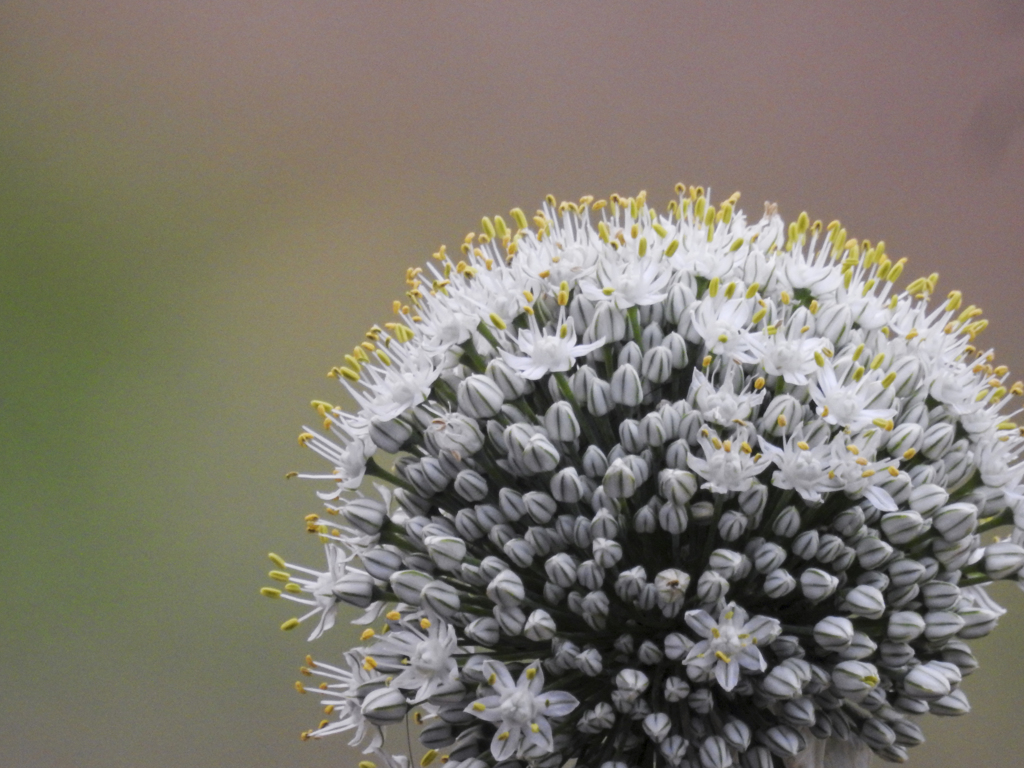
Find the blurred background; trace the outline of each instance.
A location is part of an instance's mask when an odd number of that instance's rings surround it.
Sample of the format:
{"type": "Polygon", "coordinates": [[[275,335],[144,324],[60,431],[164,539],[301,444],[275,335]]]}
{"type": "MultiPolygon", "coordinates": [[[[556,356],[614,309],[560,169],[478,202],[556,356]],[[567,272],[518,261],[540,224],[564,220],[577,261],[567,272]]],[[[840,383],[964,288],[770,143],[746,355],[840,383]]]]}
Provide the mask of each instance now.
{"type": "MultiPolygon", "coordinates": [[[[321,718],[314,700],[291,689],[307,645],[303,634],[278,631],[290,609],[259,597],[271,551],[319,564],[318,546],[303,534],[303,515],[321,510],[310,484],[284,481],[285,471],[322,468],[295,440],[315,398],[338,401],[339,386],[324,375],[373,323],[387,319],[406,267],[422,264],[441,242],[455,247],[483,216],[536,207],[546,192],[568,199],[644,190],[662,208],[677,181],[710,186],[717,200],[738,189],[753,219],[773,199],[785,217],[839,218],[858,238],[884,239],[893,258],[909,256],[908,277],[941,272],[940,290],[958,288],[992,320],[983,340],[1019,375],[1024,369],[1021,299],[1024,282],[1024,5],[1014,0],[949,3],[466,3],[14,0],[0,4],[0,689],[0,764],[21,767],[346,766],[358,759],[342,738],[301,744],[297,735],[321,718]]],[[[1004,584],[994,593],[1012,610],[995,633],[975,646],[984,667],[965,683],[976,712],[966,718],[926,720],[927,744],[911,753],[918,766],[1010,765],[1024,748],[1019,708],[1024,677],[1024,593],[1004,584]]],[[[355,634],[341,627],[315,643],[319,657],[341,652],[355,634]]]]}

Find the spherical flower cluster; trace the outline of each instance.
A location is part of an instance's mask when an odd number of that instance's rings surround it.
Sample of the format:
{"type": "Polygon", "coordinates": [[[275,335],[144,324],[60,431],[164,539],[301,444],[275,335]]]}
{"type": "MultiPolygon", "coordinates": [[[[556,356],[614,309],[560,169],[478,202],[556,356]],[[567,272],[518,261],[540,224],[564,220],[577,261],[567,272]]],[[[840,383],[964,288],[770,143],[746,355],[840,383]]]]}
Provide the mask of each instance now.
{"type": "Polygon", "coordinates": [[[961,715],[970,709],[960,682],[977,667],[967,641],[991,632],[1002,610],[983,590],[990,580],[1016,578],[1024,563],[1022,433],[1003,406],[1024,388],[973,341],[986,325],[956,291],[936,298],[936,274],[897,288],[904,265],[876,245],[851,239],[839,223],[811,222],[805,213],[787,227],[772,206],[750,224],[730,197],[716,208],[701,189],[680,187],[664,215],[647,206],[645,196],[544,205],[529,223],[522,211],[482,221],[482,234],[466,236],[460,261],[439,250],[429,268],[409,270],[407,299],[332,371],[359,405],[355,414],[318,401],[323,430],[306,429],[299,439],[330,463],[321,497],[327,510],[305,521],[327,552],[324,571],[288,564],[276,555],[267,594],[307,606],[285,629],[307,622],[314,640],[333,626],[340,603],[364,609],[362,646],[343,653],[338,666],[308,657],[298,689],[318,697],[328,716],[305,736],[346,733],[371,756],[360,766],[447,763],[448,768],[557,768],[572,759],[583,768],[772,766],[834,754],[833,765],[873,753],[897,762],[924,739],[916,715],[961,715]],[[416,722],[421,755],[392,755],[383,750],[383,728],[416,722]],[[983,544],[983,532],[1010,524],[1010,537],[983,544]],[[378,451],[397,455],[391,470],[377,462],[378,451]]]}

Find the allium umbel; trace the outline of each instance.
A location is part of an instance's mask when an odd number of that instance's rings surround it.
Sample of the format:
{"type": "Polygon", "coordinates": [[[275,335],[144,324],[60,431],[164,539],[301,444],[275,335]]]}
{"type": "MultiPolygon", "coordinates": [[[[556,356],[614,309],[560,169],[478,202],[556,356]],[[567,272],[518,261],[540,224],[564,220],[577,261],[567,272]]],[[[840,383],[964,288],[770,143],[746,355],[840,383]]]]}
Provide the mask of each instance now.
{"type": "Polygon", "coordinates": [[[340,602],[363,610],[362,647],[307,660],[298,689],[319,699],[327,717],[304,738],[345,732],[372,757],[359,766],[446,763],[447,768],[557,768],[572,759],[585,768],[855,765],[872,752],[898,763],[923,739],[915,715],[961,715],[970,709],[959,684],[978,666],[966,641],[991,632],[1003,610],[983,590],[994,579],[1017,579],[1024,562],[1022,433],[1003,404],[1024,392],[975,340],[987,323],[957,292],[936,296],[936,274],[897,288],[906,260],[891,261],[883,245],[852,240],[837,221],[825,226],[803,214],[787,227],[771,204],[753,224],[736,208],[737,194],[715,208],[700,188],[679,188],[665,215],[647,207],[645,196],[558,204],[550,197],[530,222],[520,209],[482,221],[482,233],[466,236],[459,260],[440,250],[429,267],[409,270],[407,299],[332,371],[358,405],[355,414],[315,401],[324,429],[306,429],[299,438],[330,464],[321,496],[327,512],[305,519],[328,556],[323,571],[289,564],[273,554],[275,587],[262,592],[307,606],[285,629],[307,623],[313,640],[332,627],[340,602]],[[383,751],[383,729],[412,719],[423,747],[413,756],[383,751]],[[1009,539],[983,544],[984,531],[1013,524],[1009,539]],[[388,470],[374,456],[395,453],[388,470]]]}

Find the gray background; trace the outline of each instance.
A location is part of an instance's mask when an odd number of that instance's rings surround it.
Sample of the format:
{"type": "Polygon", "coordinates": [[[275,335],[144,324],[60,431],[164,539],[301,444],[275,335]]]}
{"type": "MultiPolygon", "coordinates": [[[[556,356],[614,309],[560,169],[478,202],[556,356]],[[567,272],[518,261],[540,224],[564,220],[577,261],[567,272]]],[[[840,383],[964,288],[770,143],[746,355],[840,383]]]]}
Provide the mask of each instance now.
{"type": "MultiPolygon", "coordinates": [[[[318,766],[355,764],[342,739],[302,745],[296,735],[319,720],[317,707],[290,689],[306,646],[301,634],[276,630],[288,611],[259,597],[269,550],[317,563],[317,546],[302,534],[302,515],[319,511],[311,486],[282,480],[288,469],[320,469],[319,460],[294,441],[312,398],[338,400],[338,388],[324,375],[402,293],[404,268],[423,263],[442,241],[454,247],[482,215],[535,208],[546,192],[564,198],[644,190],[662,207],[676,181],[711,186],[718,200],[737,189],[754,218],[768,198],[788,217],[841,218],[854,237],[885,240],[892,258],[909,257],[907,277],[941,272],[940,290],[961,289],[993,322],[981,340],[1018,373],[1024,360],[1020,325],[1024,236],[1024,6],[1017,2],[546,3],[142,2],[26,1],[0,4],[0,585],[0,764],[16,766],[318,766]]],[[[975,644],[984,667],[965,684],[976,711],[968,718],[926,720],[927,745],[911,753],[916,766],[1007,765],[1024,749],[1021,717],[1024,595],[1011,585],[995,592],[1013,610],[993,636],[975,644]]],[[[342,650],[355,635],[343,627],[316,643],[320,656],[342,650]]]]}

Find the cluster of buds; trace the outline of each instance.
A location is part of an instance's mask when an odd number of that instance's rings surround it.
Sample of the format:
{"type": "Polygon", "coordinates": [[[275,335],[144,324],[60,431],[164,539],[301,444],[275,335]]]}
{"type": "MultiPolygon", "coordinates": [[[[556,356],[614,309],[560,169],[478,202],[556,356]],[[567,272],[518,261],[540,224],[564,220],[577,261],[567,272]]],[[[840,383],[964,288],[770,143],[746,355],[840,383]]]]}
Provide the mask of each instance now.
{"type": "Polygon", "coordinates": [[[324,571],[275,560],[267,594],[307,606],[285,629],[309,622],[314,640],[333,626],[340,604],[362,609],[363,641],[334,664],[310,657],[301,671],[318,682],[298,689],[319,696],[327,716],[307,737],[345,732],[369,755],[360,766],[446,763],[449,768],[621,768],[640,766],[771,768],[809,754],[874,754],[899,763],[924,737],[916,715],[964,715],[970,706],[959,684],[978,666],[967,641],[990,633],[1003,611],[983,589],[992,580],[1016,579],[1024,564],[1022,432],[1003,412],[1024,387],[973,342],[986,324],[956,291],[936,299],[936,274],[897,287],[905,260],[891,261],[883,245],[853,240],[839,223],[811,222],[805,213],[786,227],[773,205],[749,224],[732,196],[715,208],[702,189],[681,187],[664,215],[648,207],[644,196],[558,204],[550,197],[530,223],[521,210],[482,221],[482,233],[467,236],[458,262],[441,249],[429,268],[409,270],[407,300],[333,371],[358,405],[355,413],[316,401],[324,430],[305,429],[299,440],[331,463],[320,496],[327,510],[305,521],[327,552],[324,571]],[[383,749],[383,729],[413,719],[421,753],[395,756],[383,749]],[[1013,526],[1006,540],[981,538],[1000,526],[1013,526]],[[380,451],[396,455],[388,470],[373,457],[380,451]]]}

